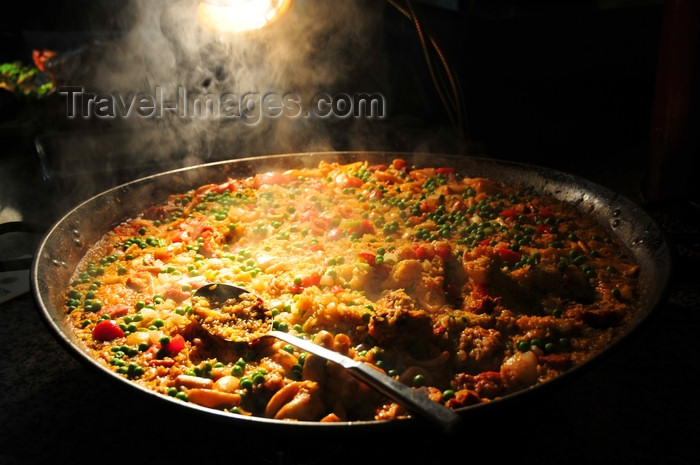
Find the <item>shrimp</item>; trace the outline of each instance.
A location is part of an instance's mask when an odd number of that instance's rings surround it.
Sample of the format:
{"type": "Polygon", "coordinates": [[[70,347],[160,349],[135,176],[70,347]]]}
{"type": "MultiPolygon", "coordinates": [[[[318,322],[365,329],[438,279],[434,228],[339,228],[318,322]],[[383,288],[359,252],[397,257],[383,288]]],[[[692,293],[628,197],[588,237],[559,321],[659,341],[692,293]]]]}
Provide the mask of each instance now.
{"type": "Polygon", "coordinates": [[[287,385],[275,393],[267,404],[265,411],[265,416],[269,418],[280,419],[294,419],[304,421],[315,421],[320,419],[326,411],[326,407],[321,398],[321,390],[318,383],[311,381],[297,381],[287,385]]]}
{"type": "Polygon", "coordinates": [[[535,384],[539,376],[539,369],[537,357],[531,350],[526,352],[518,352],[506,360],[501,366],[500,373],[505,386],[512,389],[517,388],[523,388],[535,384]]]}

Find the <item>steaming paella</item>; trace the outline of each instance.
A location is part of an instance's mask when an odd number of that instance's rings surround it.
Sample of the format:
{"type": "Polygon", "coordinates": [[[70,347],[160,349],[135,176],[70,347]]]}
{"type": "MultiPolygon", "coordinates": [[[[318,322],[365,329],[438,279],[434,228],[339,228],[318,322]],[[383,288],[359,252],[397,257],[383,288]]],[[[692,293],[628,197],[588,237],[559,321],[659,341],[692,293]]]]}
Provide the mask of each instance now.
{"type": "Polygon", "coordinates": [[[615,238],[575,208],[523,186],[507,185],[483,178],[471,178],[448,167],[410,166],[399,158],[387,165],[321,163],[313,168],[263,173],[175,194],[109,231],[82,260],[65,295],[65,311],[78,338],[92,356],[122,377],[165,396],[229,413],[278,419],[327,422],[394,419],[410,416],[402,407],[356,380],[340,367],[274,338],[232,343],[204,329],[198,316],[210,311],[209,302],[193,296],[195,290],[210,283],[231,283],[248,289],[275,329],[288,332],[366,363],[452,409],[487,402],[548,381],[593,357],[614,340],[635,316],[638,268],[615,238]]]}

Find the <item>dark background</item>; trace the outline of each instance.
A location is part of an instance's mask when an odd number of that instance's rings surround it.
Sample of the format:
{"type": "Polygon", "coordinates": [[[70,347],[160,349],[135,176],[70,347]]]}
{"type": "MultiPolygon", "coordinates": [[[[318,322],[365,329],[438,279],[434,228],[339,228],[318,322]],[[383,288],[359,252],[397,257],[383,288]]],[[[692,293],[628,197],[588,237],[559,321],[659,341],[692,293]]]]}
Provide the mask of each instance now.
{"type": "MultiPolygon", "coordinates": [[[[117,462],[147,458],[160,461],[246,460],[250,463],[442,463],[454,456],[468,464],[516,459],[519,463],[694,463],[698,456],[697,344],[700,229],[698,217],[696,170],[698,127],[694,109],[685,120],[681,138],[663,141],[654,133],[654,123],[680,123],[654,119],[655,97],[659,95],[659,75],[681,73],[682,68],[658,68],[668,52],[662,39],[670,5],[697,13],[683,1],[472,1],[461,1],[459,12],[418,4],[424,23],[432,30],[459,77],[468,119],[469,139],[457,138],[436,94],[412,24],[389,6],[385,7],[379,47],[390,65],[384,92],[389,98],[390,115],[372,128],[383,136],[365,143],[368,149],[437,151],[499,158],[555,168],[595,181],[638,202],[658,221],[673,251],[674,270],[667,298],[632,337],[586,371],[538,396],[468,419],[466,431],[453,438],[423,429],[403,431],[381,430],[350,435],[281,431],[269,432],[221,424],[170,410],[117,386],[82,366],[61,347],[43,325],[29,293],[1,304],[0,407],[0,463],[45,463],[50,460],[117,462]]],[[[99,187],[76,191],[65,171],[46,174],[34,142],[43,135],[70,132],[73,128],[54,119],[25,122],[26,108],[10,111],[5,108],[0,125],[0,223],[14,218],[1,215],[11,206],[26,221],[47,225],[99,187]]],[[[58,0],[19,3],[0,17],[0,63],[15,60],[30,63],[38,32],[65,32],[70,41],[45,44],[71,50],[80,32],[120,30],[125,24],[115,20],[124,4],[118,1],[58,0]]],[[[0,259],[32,255],[36,237],[11,234],[0,238],[0,259]]],[[[175,166],[164,164],[125,173],[123,178],[107,178],[102,186],[175,166]]],[[[674,41],[674,50],[692,50],[698,39],[698,28],[674,41]]],[[[354,148],[344,136],[343,126],[334,125],[334,149],[354,148]]],[[[100,155],[86,147],[77,160],[99,160],[100,155]]],[[[275,152],[273,145],[238,157],[275,152]]],[[[697,85],[691,85],[685,104],[697,97],[697,85]]]]}

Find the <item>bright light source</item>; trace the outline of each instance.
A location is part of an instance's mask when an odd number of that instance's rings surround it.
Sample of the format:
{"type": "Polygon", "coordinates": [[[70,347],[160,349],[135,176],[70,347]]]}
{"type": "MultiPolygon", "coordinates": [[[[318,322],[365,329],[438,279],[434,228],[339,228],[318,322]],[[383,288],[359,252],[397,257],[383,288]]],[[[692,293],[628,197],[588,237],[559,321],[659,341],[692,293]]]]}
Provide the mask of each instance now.
{"type": "Polygon", "coordinates": [[[197,15],[201,24],[220,32],[231,32],[236,33],[260,29],[282,13],[288,6],[290,0],[202,0],[198,5],[197,15]]]}

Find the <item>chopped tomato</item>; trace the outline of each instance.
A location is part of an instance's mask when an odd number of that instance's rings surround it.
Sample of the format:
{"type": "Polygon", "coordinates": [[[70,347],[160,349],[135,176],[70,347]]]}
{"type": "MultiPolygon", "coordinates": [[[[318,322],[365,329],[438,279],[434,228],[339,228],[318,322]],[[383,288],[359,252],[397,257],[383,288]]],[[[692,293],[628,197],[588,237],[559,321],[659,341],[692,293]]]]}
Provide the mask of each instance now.
{"type": "Polygon", "coordinates": [[[95,327],[92,332],[93,338],[100,341],[109,341],[124,336],[124,332],[117,324],[114,320],[101,320],[95,327]]]}

